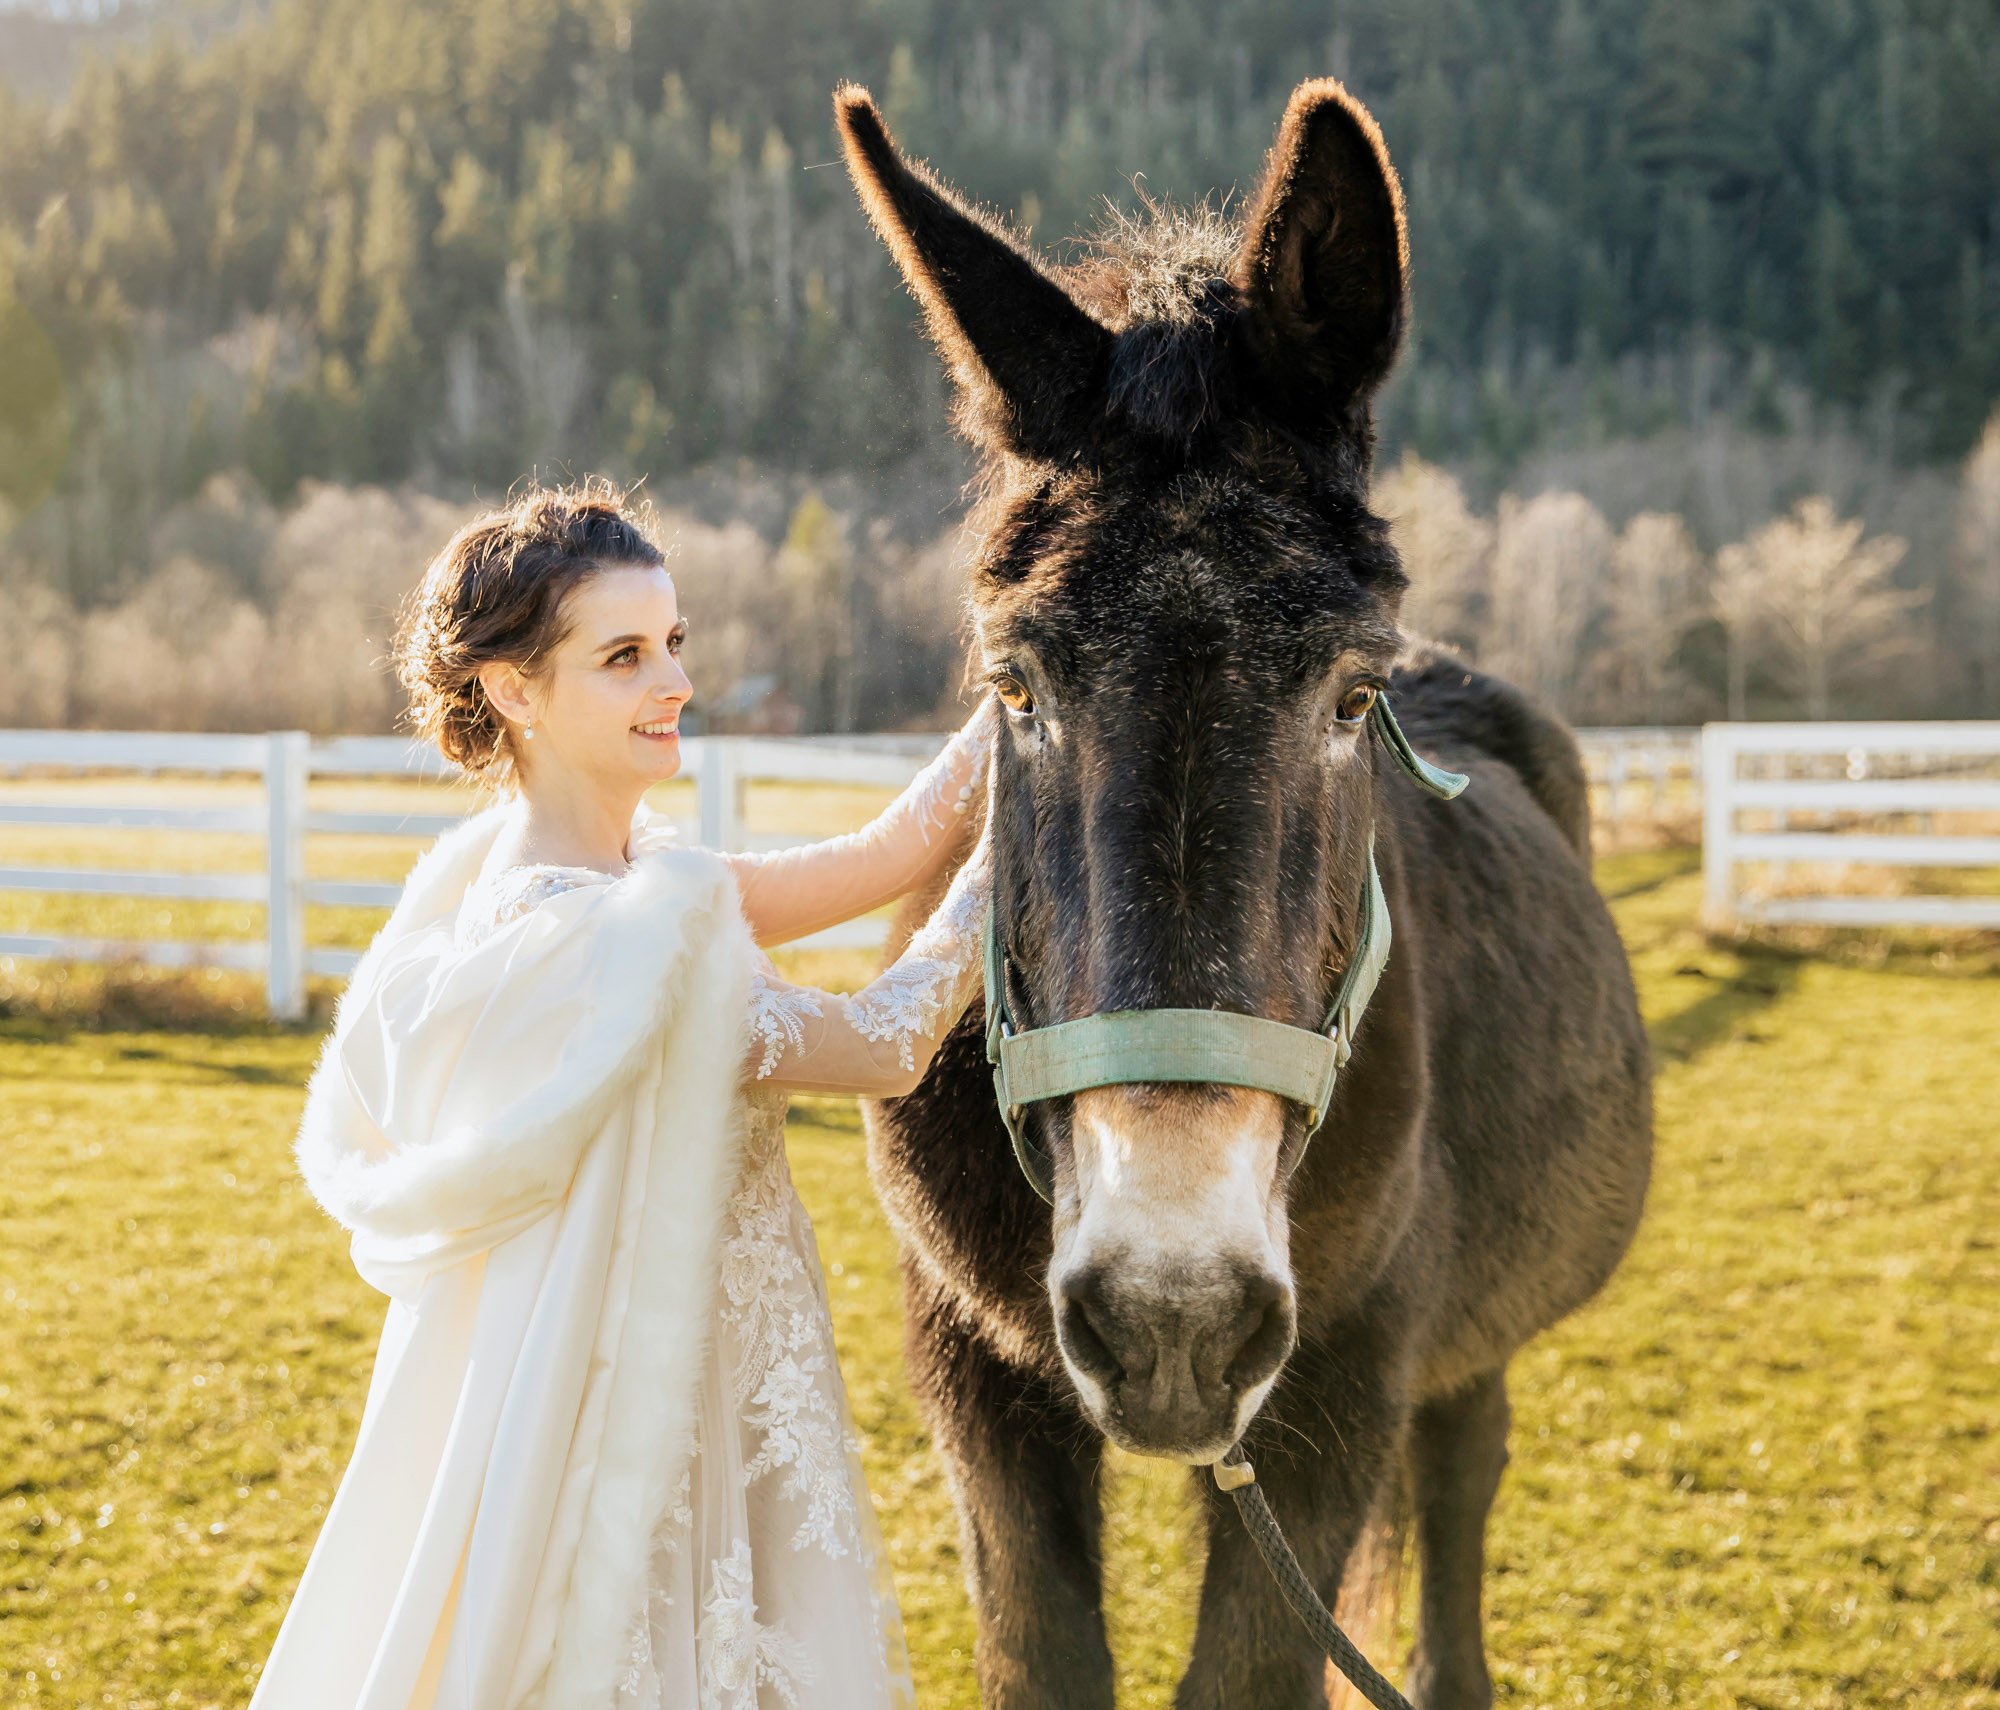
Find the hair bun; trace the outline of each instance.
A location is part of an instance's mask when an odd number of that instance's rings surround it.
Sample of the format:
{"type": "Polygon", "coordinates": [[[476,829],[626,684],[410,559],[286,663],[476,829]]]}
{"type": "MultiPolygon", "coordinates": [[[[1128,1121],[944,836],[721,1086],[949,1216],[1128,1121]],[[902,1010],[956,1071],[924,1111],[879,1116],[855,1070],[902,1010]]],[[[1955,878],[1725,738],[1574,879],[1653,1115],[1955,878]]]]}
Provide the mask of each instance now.
{"type": "Polygon", "coordinates": [[[431,563],[402,608],[394,657],[396,672],[409,700],[404,722],[461,770],[498,783],[511,773],[515,758],[510,727],[487,698],[477,673],[486,664],[509,664],[528,672],[567,635],[566,601],[578,586],[601,568],[661,566],[666,558],[654,539],[651,507],[631,504],[622,489],[599,477],[566,488],[525,487],[505,509],[487,513],[459,530],[431,563]]]}

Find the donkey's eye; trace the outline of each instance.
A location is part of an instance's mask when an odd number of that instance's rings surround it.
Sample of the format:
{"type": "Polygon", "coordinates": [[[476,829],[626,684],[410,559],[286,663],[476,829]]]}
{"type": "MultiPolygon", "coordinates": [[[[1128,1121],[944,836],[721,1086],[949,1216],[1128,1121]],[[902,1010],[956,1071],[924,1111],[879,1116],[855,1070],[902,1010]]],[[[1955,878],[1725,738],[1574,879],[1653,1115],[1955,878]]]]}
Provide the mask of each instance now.
{"type": "Polygon", "coordinates": [[[1027,686],[1017,677],[1010,674],[1002,674],[994,679],[994,687],[1004,704],[1014,713],[1026,716],[1034,714],[1036,707],[1034,696],[1027,686]]]}
{"type": "Polygon", "coordinates": [[[1375,704],[1379,691],[1374,684],[1362,684],[1351,688],[1342,699],[1337,710],[1337,717],[1342,723],[1357,724],[1367,716],[1375,704]]]}

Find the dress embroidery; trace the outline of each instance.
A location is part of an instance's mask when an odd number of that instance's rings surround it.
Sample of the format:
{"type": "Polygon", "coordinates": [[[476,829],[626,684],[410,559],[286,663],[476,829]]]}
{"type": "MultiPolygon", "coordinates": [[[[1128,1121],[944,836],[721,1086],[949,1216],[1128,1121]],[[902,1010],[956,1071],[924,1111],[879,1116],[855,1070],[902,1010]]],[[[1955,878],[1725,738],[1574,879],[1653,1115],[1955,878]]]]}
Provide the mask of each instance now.
{"type": "Polygon", "coordinates": [[[950,831],[954,819],[969,813],[977,790],[973,763],[988,752],[994,727],[998,723],[997,703],[990,695],[979,710],[912,782],[908,798],[925,846],[930,847],[933,831],[950,831]]]}
{"type": "Polygon", "coordinates": [[[869,1039],[896,1044],[900,1066],[906,1070],[914,1067],[913,1042],[934,1037],[949,1008],[964,1006],[971,974],[981,966],[983,924],[990,896],[987,852],[983,844],[949,891],[943,904],[915,935],[905,953],[862,992],[841,1000],[855,1029],[869,1039]]]}
{"type": "Polygon", "coordinates": [[[899,1066],[908,1071],[914,1067],[913,1044],[917,1038],[928,1038],[935,1030],[945,1004],[958,984],[961,967],[955,962],[905,954],[864,991],[842,1001],[857,1032],[870,1039],[897,1045],[899,1066]]]}
{"type": "Polygon", "coordinates": [[[731,1402],[758,1437],[758,1450],[744,1468],[750,1484],[782,1468],[781,1492],[799,1503],[805,1514],[790,1542],[794,1551],[816,1546],[830,1557],[845,1557],[858,1541],[857,1510],[848,1472],[849,1444],[833,1389],[834,1356],[826,1311],[792,1235],[793,1193],[780,1146],[755,1169],[731,1203],[732,1232],[725,1241],[721,1279],[725,1302],[719,1315],[738,1337],[731,1402]]]}
{"type": "Polygon", "coordinates": [[[767,977],[767,964],[752,969],[750,985],[750,1028],[752,1039],[761,1043],[763,1048],[756,1079],[768,1079],[787,1044],[796,1053],[805,1050],[807,1022],[821,1018],[824,1012],[818,998],[811,989],[792,986],[767,977]]]}
{"type": "Polygon", "coordinates": [[[715,1562],[713,1587],[704,1606],[695,1644],[699,1663],[699,1710],[757,1710],[760,1688],[769,1687],[789,1710],[798,1710],[798,1686],[812,1681],[817,1673],[803,1647],[778,1624],[766,1625],[756,1619],[751,1556],[747,1542],[739,1538],[730,1554],[715,1562]]]}
{"type": "Polygon", "coordinates": [[[479,880],[465,893],[454,926],[454,941],[462,950],[476,947],[508,923],[526,915],[555,896],[587,885],[612,883],[614,876],[586,866],[525,865],[507,868],[479,880]]]}

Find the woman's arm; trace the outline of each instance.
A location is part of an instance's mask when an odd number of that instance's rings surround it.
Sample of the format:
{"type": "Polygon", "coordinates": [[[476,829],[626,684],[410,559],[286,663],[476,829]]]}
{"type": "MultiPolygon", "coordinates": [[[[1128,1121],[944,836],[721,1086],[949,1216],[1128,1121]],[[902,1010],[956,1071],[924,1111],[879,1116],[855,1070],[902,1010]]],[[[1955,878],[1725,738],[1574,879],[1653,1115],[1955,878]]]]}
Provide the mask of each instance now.
{"type": "Polygon", "coordinates": [[[787,983],[766,967],[752,976],[752,1042],[745,1078],[775,1083],[788,1090],[898,1097],[918,1085],[939,1045],[983,988],[983,927],[990,895],[990,845],[982,839],[933,914],[895,963],[852,997],[787,983]]]}
{"type": "Polygon", "coordinates": [[[999,713],[997,700],[989,694],[944,749],[882,814],[858,832],[767,855],[724,854],[736,877],[745,916],[758,944],[779,944],[865,913],[896,898],[935,875],[956,845],[954,827],[970,810],[985,780],[999,713]]]}

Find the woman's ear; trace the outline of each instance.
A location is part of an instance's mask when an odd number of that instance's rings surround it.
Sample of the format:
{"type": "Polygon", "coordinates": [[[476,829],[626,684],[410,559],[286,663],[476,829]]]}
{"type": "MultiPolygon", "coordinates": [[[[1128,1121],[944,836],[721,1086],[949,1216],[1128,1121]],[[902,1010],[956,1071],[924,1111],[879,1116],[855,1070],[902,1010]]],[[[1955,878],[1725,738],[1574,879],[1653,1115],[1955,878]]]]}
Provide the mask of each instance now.
{"type": "Polygon", "coordinates": [[[535,710],[527,691],[529,686],[517,665],[489,661],[478,668],[477,678],[490,704],[510,723],[525,726],[532,722],[535,710]]]}

